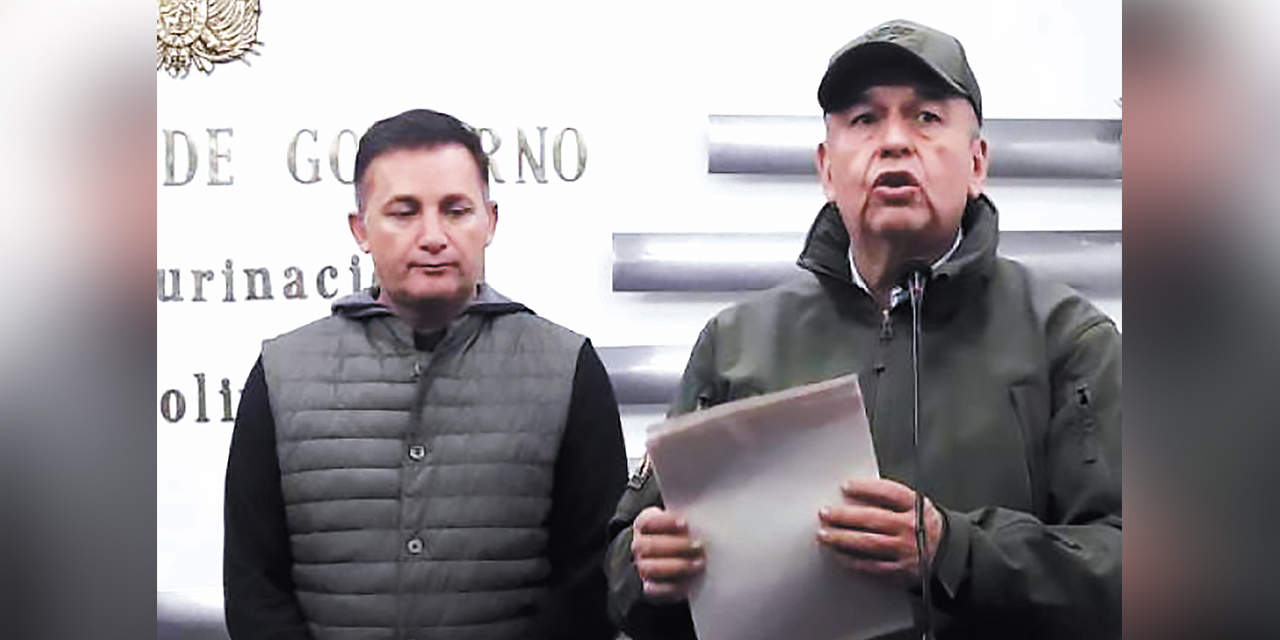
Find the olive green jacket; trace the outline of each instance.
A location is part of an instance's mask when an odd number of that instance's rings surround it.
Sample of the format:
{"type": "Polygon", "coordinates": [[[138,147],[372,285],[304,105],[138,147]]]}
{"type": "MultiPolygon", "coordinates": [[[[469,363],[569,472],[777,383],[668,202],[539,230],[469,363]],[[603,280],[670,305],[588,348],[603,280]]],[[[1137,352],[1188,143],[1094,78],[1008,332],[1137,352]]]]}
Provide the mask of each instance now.
{"type": "MultiPolygon", "coordinates": [[[[901,304],[886,315],[851,279],[848,235],[833,204],[824,207],[810,230],[799,264],[810,273],[721,312],[706,325],[693,349],[671,415],[725,402],[858,372],[882,476],[923,490],[944,514],[945,532],[933,565],[934,624],[940,638],[1118,638],[1121,618],[1121,340],[1112,321],[1068,287],[1039,282],[1024,266],[996,255],[998,235],[995,206],[984,196],[971,201],[963,217],[964,238],[956,254],[937,270],[925,289],[922,316],[920,379],[921,471],[915,468],[912,443],[911,320],[909,305],[901,304]]],[[[634,476],[611,525],[608,561],[611,616],[636,640],[694,637],[687,604],[656,606],[644,602],[630,552],[631,522],[644,507],[662,504],[656,481],[644,472],[634,476]]]]}

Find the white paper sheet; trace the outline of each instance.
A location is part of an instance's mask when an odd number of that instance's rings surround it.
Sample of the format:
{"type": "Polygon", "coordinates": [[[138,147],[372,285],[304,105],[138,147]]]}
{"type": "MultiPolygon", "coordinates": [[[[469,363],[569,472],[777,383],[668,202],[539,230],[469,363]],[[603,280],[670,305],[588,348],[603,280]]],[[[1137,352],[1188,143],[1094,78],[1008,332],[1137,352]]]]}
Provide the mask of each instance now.
{"type": "Polygon", "coordinates": [[[693,588],[689,603],[700,640],[858,640],[877,636],[911,625],[911,611],[906,594],[897,587],[838,565],[832,555],[816,541],[820,507],[841,502],[840,483],[851,477],[879,477],[873,445],[855,375],[738,401],[681,416],[651,427],[647,445],[667,508],[686,517],[692,534],[706,544],[706,569],[693,588]]]}

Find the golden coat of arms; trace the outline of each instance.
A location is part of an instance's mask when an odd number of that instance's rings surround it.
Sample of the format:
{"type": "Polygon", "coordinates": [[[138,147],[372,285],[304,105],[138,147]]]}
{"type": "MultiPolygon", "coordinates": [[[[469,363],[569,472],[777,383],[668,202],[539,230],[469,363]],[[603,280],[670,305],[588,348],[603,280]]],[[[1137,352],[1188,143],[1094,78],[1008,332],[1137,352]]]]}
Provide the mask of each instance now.
{"type": "Polygon", "coordinates": [[[185,76],[193,66],[207,74],[212,72],[214,64],[242,58],[257,45],[257,26],[260,9],[258,0],[158,0],[157,41],[157,69],[165,69],[173,77],[185,76]]]}

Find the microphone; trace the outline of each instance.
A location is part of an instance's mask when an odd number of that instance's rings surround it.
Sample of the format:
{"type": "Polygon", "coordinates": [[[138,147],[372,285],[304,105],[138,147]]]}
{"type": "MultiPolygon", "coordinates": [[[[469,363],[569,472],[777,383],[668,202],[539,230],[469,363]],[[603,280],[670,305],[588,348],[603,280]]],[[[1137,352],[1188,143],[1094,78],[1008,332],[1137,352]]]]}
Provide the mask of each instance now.
{"type": "Polygon", "coordinates": [[[905,262],[900,268],[896,283],[908,291],[913,300],[913,305],[918,305],[923,296],[924,285],[932,278],[932,267],[922,259],[913,259],[905,262]]]}
{"type": "Polygon", "coordinates": [[[920,573],[920,584],[925,612],[925,639],[930,640],[934,637],[933,628],[931,588],[931,571],[928,547],[928,537],[924,518],[923,469],[920,448],[920,361],[921,312],[925,286],[932,276],[932,267],[922,260],[914,259],[906,262],[901,268],[898,283],[909,293],[912,321],[912,344],[911,348],[913,389],[912,435],[915,472],[915,498],[917,559],[920,573]]]}

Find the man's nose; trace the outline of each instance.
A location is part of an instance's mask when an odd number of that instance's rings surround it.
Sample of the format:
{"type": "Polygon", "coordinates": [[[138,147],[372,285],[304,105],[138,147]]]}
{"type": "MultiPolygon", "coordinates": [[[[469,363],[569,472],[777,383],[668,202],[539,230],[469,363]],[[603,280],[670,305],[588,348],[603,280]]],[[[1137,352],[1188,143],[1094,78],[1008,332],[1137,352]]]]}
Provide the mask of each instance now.
{"type": "Polygon", "coordinates": [[[892,158],[908,156],[913,151],[910,127],[909,121],[902,117],[894,116],[886,118],[883,122],[879,151],[880,158],[892,158]]]}
{"type": "Polygon", "coordinates": [[[448,245],[448,240],[442,219],[438,212],[430,212],[422,216],[422,223],[419,230],[418,243],[421,249],[433,254],[442,252],[448,245]]]}

